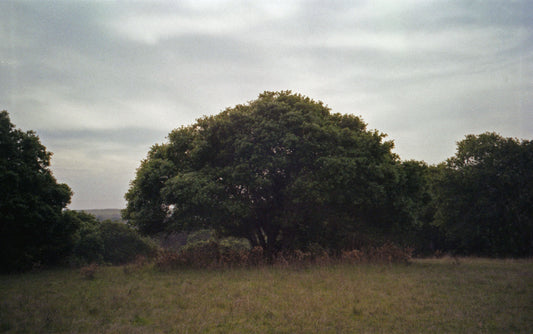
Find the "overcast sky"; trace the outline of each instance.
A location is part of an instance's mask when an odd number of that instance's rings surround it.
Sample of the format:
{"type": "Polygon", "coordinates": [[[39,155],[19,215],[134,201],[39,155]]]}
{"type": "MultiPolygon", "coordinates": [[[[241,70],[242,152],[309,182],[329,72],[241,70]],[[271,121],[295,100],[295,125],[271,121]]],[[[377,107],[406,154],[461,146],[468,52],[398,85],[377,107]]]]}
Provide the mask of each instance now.
{"type": "Polygon", "coordinates": [[[199,116],[216,114],[227,107],[253,100],[263,91],[291,90],[324,102],[335,112],[359,115],[372,128],[388,134],[402,160],[423,160],[431,164],[441,162],[455,154],[456,143],[466,135],[494,131],[506,137],[533,139],[533,1],[399,1],[127,1],[21,1],[1,0],[0,8],[0,110],[7,110],[17,128],[36,131],[44,145],[53,153],[52,170],[59,182],[66,183],[75,191],[70,209],[121,208],[125,206],[124,196],[139,164],[153,144],[161,143],[172,129],[193,123],[199,116]]]}

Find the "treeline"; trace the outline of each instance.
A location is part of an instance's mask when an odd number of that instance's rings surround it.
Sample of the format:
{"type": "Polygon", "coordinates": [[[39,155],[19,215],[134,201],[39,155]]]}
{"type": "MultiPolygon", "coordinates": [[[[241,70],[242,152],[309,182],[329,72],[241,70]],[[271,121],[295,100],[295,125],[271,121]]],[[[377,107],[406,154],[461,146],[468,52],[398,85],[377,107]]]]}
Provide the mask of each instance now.
{"type": "Polygon", "coordinates": [[[71,189],[65,184],[58,184],[49,169],[51,153],[41,144],[37,135],[32,131],[25,132],[14,128],[6,111],[1,111],[0,116],[0,272],[12,272],[57,265],[81,265],[93,262],[120,264],[133,260],[138,253],[148,255],[155,252],[157,246],[149,239],[141,237],[135,229],[120,223],[108,221],[100,222],[94,216],[81,212],[64,210],[72,195],[71,189]]]}
{"type": "Polygon", "coordinates": [[[495,256],[533,256],[533,141],[504,138],[494,133],[468,136],[458,144],[456,155],[434,167],[419,161],[401,161],[392,151],[393,143],[385,140],[385,134],[369,130],[359,117],[332,113],[324,104],[288,91],[262,93],[257,100],[225,110],[219,114],[201,118],[194,124],[173,130],[168,137],[168,142],[153,146],[141,164],[126,196],[128,204],[122,216],[143,233],[150,235],[175,231],[191,231],[206,228],[214,229],[220,237],[229,236],[247,239],[252,247],[261,247],[269,257],[290,249],[306,251],[315,244],[337,255],[346,250],[378,246],[390,242],[414,248],[419,255],[447,252],[466,255],[495,256]]]}
{"type": "Polygon", "coordinates": [[[6,111],[0,112],[0,259],[2,272],[30,269],[34,266],[91,263],[124,263],[132,260],[136,254],[152,255],[157,247],[152,241],[139,235],[152,236],[209,229],[214,232],[217,239],[229,237],[247,241],[249,249],[259,249],[268,260],[280,254],[313,253],[317,248],[337,257],[351,250],[375,249],[391,244],[414,249],[419,256],[440,253],[502,257],[525,257],[533,255],[533,141],[502,137],[494,132],[468,136],[458,143],[456,154],[441,164],[430,166],[420,161],[403,161],[392,152],[393,144],[384,134],[370,130],[359,117],[331,113],[327,106],[303,96],[285,91],[262,93],[258,99],[226,110],[217,115],[200,118],[195,124],[172,130],[166,143],[153,146],[139,168],[126,197],[128,204],[122,215],[129,225],[109,221],[99,222],[91,215],[65,210],[73,193],[67,185],[57,183],[49,169],[51,156],[34,132],[15,129],[6,111]]]}
{"type": "Polygon", "coordinates": [[[462,254],[523,257],[533,255],[533,141],[504,138],[494,133],[485,133],[480,135],[469,135],[458,143],[456,155],[440,165],[428,169],[428,181],[431,199],[430,205],[432,214],[426,225],[437,227],[445,249],[462,254]]]}

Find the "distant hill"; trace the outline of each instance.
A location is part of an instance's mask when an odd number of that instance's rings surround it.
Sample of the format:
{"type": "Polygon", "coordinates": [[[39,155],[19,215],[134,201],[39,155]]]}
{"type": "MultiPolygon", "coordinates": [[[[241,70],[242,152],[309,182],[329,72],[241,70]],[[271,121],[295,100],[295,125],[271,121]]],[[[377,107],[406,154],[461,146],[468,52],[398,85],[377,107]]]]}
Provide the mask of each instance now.
{"type": "Polygon", "coordinates": [[[78,210],[76,211],[81,211],[94,215],[99,221],[108,220],[122,222],[126,222],[122,220],[121,213],[121,209],[92,209],[90,210],[78,210]]]}

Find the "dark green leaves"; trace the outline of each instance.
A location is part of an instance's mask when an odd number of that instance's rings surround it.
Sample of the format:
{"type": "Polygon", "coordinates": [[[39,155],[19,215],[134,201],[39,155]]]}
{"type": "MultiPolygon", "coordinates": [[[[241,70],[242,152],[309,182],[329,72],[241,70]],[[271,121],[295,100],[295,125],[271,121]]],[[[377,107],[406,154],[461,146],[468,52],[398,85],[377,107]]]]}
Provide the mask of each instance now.
{"type": "Polygon", "coordinates": [[[128,205],[124,216],[144,231],[178,230],[210,227],[216,229],[220,234],[248,238],[252,245],[261,245],[271,251],[300,243],[304,245],[321,240],[327,220],[358,221],[360,227],[382,203],[381,199],[389,183],[395,181],[394,167],[397,159],[391,152],[392,143],[382,141],[383,134],[366,131],[366,125],[357,117],[349,115],[331,114],[328,108],[321,103],[291,92],[265,92],[255,101],[228,109],[217,115],[199,119],[196,124],[171,131],[168,143],[154,147],[139,169],[127,195],[128,205]],[[161,173],[162,164],[168,164],[167,172],[161,173]]]}
{"type": "Polygon", "coordinates": [[[485,133],[477,136],[469,135],[459,143],[456,155],[448,160],[446,166],[441,166],[439,175],[435,184],[435,192],[438,203],[436,221],[447,234],[450,246],[461,252],[495,256],[532,256],[533,249],[533,143],[527,140],[521,141],[511,138],[504,138],[494,133],[485,133]]]}
{"type": "Polygon", "coordinates": [[[51,153],[40,143],[39,139],[33,131],[24,132],[14,128],[6,111],[1,111],[0,116],[0,243],[1,253],[0,258],[3,270],[14,270],[25,269],[36,263],[53,263],[62,257],[68,250],[71,242],[70,237],[76,227],[71,225],[67,220],[62,219],[61,211],[70,201],[72,193],[69,187],[64,184],[58,184],[49,169],[51,153]]]}

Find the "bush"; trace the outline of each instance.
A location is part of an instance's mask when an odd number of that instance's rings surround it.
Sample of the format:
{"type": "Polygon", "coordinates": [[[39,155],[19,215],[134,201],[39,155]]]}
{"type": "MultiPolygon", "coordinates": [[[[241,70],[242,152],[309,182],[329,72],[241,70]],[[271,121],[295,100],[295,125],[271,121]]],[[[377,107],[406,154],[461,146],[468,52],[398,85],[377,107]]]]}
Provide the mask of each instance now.
{"type": "Polygon", "coordinates": [[[80,236],[78,242],[75,244],[73,252],[74,257],[72,260],[76,264],[83,264],[96,262],[97,263],[102,263],[104,260],[104,244],[100,234],[98,230],[94,228],[95,229],[84,229],[80,231],[80,236]]]}
{"type": "Polygon", "coordinates": [[[170,249],[163,249],[159,251],[155,261],[155,267],[160,270],[164,271],[172,269],[175,269],[181,265],[181,260],[180,262],[178,251],[170,249]]]}
{"type": "Polygon", "coordinates": [[[177,251],[168,249],[160,251],[156,259],[156,267],[161,270],[175,269],[181,267],[204,268],[216,268],[242,266],[255,265],[262,263],[263,253],[254,248],[252,251],[245,249],[241,249],[230,247],[214,241],[198,242],[186,246],[177,251]]]}
{"type": "Polygon", "coordinates": [[[156,235],[152,236],[152,239],[156,241],[159,246],[165,249],[171,249],[178,250],[187,244],[188,234],[187,232],[172,232],[170,233],[160,233],[156,235]]]}
{"type": "Polygon", "coordinates": [[[203,229],[191,232],[187,235],[187,244],[193,244],[201,242],[214,241],[215,239],[215,232],[214,230],[204,229],[203,229]]]}
{"type": "Polygon", "coordinates": [[[124,264],[133,261],[138,255],[151,256],[155,253],[157,247],[154,242],[147,238],[141,236],[133,229],[127,225],[118,222],[104,221],[99,227],[99,233],[104,246],[103,260],[107,263],[116,264],[124,264]]]}
{"type": "Polygon", "coordinates": [[[325,265],[337,263],[347,263],[351,264],[366,263],[410,263],[413,249],[409,248],[403,248],[389,242],[379,247],[370,247],[363,250],[342,251],[338,256],[331,256],[326,250],[317,247],[306,252],[298,250],[280,252],[268,259],[262,247],[255,247],[251,249],[242,249],[229,247],[214,241],[207,242],[198,242],[187,246],[177,251],[168,249],[160,251],[156,259],[155,266],[160,270],[167,270],[181,268],[219,268],[253,266],[260,266],[268,263],[277,266],[290,266],[325,265]]]}
{"type": "Polygon", "coordinates": [[[91,263],[107,263],[115,265],[127,263],[133,261],[139,256],[149,257],[155,255],[158,246],[151,239],[140,236],[136,230],[122,223],[109,221],[99,222],[91,215],[84,213],[78,213],[78,217],[81,221],[76,240],[74,245],[70,263],[75,266],[84,265],[91,263]]]}

